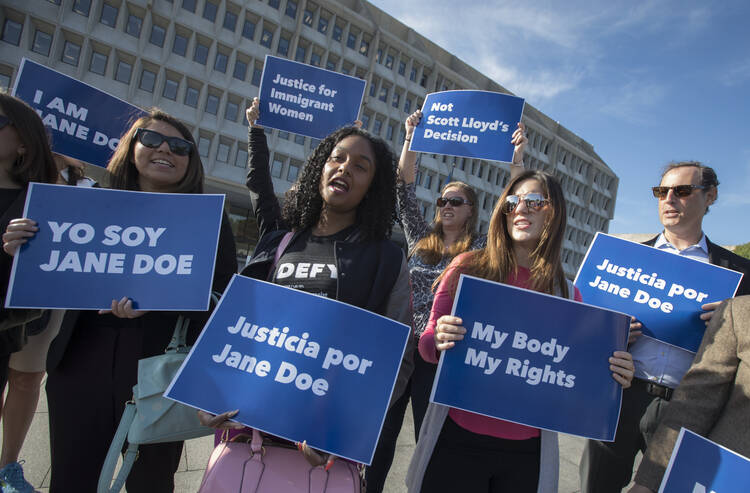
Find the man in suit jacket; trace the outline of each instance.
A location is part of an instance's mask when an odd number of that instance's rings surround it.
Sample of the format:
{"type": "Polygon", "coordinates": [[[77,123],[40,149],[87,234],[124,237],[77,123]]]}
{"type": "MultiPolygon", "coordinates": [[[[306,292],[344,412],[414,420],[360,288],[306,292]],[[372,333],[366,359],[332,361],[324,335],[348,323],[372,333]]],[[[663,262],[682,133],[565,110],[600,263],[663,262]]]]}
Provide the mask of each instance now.
{"type": "Polygon", "coordinates": [[[658,490],[681,427],[684,427],[744,456],[750,456],[750,430],[746,424],[750,413],[750,296],[742,296],[727,301],[717,310],[707,330],[693,363],[676,390],[651,441],[635,477],[636,486],[629,493],[652,493],[658,490]]]}
{"type": "MultiPolygon", "coordinates": [[[[647,442],[657,426],[661,412],[695,357],[692,352],[650,338],[642,337],[636,339],[629,348],[634,360],[636,371],[632,386],[623,392],[620,418],[614,443],[588,440],[580,463],[581,493],[618,493],[630,483],[634,460],[639,450],[645,451],[647,442]]],[[[745,274],[736,295],[750,294],[750,261],[710,242],[703,231],[702,222],[710,207],[717,199],[719,182],[713,169],[698,162],[689,161],[669,164],[662,175],[660,186],[653,188],[653,194],[658,200],[659,217],[664,229],[663,233],[644,243],[655,248],[727,268],[745,274]]],[[[721,301],[716,301],[703,306],[701,318],[708,323],[721,301]]],[[[638,322],[632,327],[640,328],[638,322]]]]}

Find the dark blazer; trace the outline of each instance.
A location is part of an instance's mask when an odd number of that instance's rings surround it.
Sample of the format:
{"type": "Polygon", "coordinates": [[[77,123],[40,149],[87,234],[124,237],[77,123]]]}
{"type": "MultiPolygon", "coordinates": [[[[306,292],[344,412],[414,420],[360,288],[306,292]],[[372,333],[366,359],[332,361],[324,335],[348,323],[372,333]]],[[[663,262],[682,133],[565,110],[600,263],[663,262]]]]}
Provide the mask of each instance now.
{"type": "MultiPolygon", "coordinates": [[[[709,257],[709,262],[714,265],[720,266],[729,269],[742,273],[743,277],[736,293],[737,296],[750,294],[750,260],[740,256],[728,250],[713,243],[706,236],[706,240],[709,257]]],[[[659,235],[643,243],[643,244],[653,247],[659,235]]]]}

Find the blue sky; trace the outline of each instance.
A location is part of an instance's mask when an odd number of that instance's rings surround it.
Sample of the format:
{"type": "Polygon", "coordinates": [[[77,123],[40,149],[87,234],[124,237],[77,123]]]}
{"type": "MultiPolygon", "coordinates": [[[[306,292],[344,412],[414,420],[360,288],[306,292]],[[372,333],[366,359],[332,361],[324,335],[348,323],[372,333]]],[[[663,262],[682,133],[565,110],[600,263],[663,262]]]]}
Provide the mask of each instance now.
{"type": "Polygon", "coordinates": [[[713,241],[727,246],[750,242],[750,36],[747,25],[750,18],[750,3],[743,0],[713,2],[685,1],[634,2],[616,1],[588,1],[458,2],[446,0],[371,0],[375,5],[460,58],[593,144],[596,151],[620,178],[614,219],[610,224],[610,233],[647,233],[660,231],[656,201],[650,193],[650,187],[658,184],[661,167],[671,160],[698,160],[714,167],[720,180],[719,199],[704,220],[704,230],[713,241]]]}

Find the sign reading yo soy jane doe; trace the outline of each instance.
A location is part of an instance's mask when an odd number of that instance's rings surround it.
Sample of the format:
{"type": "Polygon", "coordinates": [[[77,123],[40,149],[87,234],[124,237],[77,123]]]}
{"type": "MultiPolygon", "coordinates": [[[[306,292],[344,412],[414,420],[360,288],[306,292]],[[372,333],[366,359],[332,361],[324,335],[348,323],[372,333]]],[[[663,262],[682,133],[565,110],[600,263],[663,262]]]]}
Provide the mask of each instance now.
{"type": "Polygon", "coordinates": [[[611,376],[608,359],[614,351],[625,349],[629,324],[627,315],[561,298],[461,274],[452,313],[463,319],[466,335],[453,348],[442,352],[430,401],[472,412],[530,426],[602,440],[614,440],[620,409],[621,387],[611,376]]]}
{"type": "Polygon", "coordinates": [[[342,126],[350,125],[357,120],[365,89],[365,80],[277,57],[266,55],[259,94],[260,106],[259,125],[321,139],[342,126]]]}
{"type": "Polygon", "coordinates": [[[5,307],[17,308],[108,309],[113,300],[126,296],[133,300],[134,308],[145,310],[204,310],[208,309],[224,201],[224,195],[166,194],[76,187],[31,183],[23,215],[36,221],[39,229],[35,236],[20,248],[14,259],[5,307]]]}
{"type": "Polygon", "coordinates": [[[700,319],[701,305],[733,297],[742,279],[742,274],[728,269],[597,232],[578,271],[575,282],[586,303],[627,313],[642,322],[644,335],[657,339],[693,352],[697,351],[705,331],[705,323],[700,319]]]}
{"type": "Polygon", "coordinates": [[[341,302],[246,277],[235,275],[196,343],[164,396],[214,414],[239,409],[235,420],[263,431],[293,441],[306,440],[311,447],[367,464],[371,462],[410,332],[409,326],[341,302]]]}
{"type": "Polygon", "coordinates": [[[133,120],[146,114],[143,110],[109,94],[61,73],[25,58],[22,61],[13,91],[13,95],[23,100],[37,111],[46,127],[52,135],[52,151],[98,166],[106,166],[119,142],[120,136],[126,132],[133,120]]]}
{"type": "Polygon", "coordinates": [[[521,119],[524,106],[524,98],[495,92],[470,90],[455,90],[428,94],[422,107],[423,116],[413,135],[410,148],[413,151],[485,159],[503,162],[512,162],[514,147],[511,143],[512,135],[521,119]]]}

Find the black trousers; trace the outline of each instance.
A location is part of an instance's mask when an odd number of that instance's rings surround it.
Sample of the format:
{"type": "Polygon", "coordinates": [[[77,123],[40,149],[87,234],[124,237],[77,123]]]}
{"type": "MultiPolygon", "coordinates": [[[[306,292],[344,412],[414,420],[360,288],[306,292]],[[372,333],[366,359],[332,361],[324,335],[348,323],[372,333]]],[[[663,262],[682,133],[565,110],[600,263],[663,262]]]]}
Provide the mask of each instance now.
{"type": "MultiPolygon", "coordinates": [[[[50,493],[95,492],[101,468],[127,401],[132,398],[132,388],[137,379],[137,361],[142,353],[142,330],[135,328],[131,330],[98,327],[76,331],[71,338],[63,359],[58,367],[49,371],[46,388],[48,401],[51,445],[51,478],[50,493]]],[[[139,446],[139,455],[125,485],[129,493],[173,492],[174,488],[173,476],[179,465],[183,442],[139,446]]]]}
{"type": "Polygon", "coordinates": [[[382,493],[394,457],[397,439],[400,432],[408,403],[411,398],[416,442],[429,402],[429,398],[436,372],[437,365],[424,361],[416,349],[414,355],[415,367],[411,378],[403,395],[390,408],[386,416],[372,463],[366,470],[367,493],[382,493]]]}
{"type": "Polygon", "coordinates": [[[607,442],[588,440],[585,445],[579,468],[581,484],[581,493],[618,493],[630,483],[633,473],[634,460],[639,451],[645,452],[648,438],[652,435],[657,426],[666,402],[647,393],[646,388],[647,383],[643,380],[634,377],[631,387],[624,390],[619,421],[614,442],[607,442]]]}
{"type": "Polygon", "coordinates": [[[453,493],[457,492],[488,493],[536,493],[540,468],[540,437],[524,440],[508,440],[474,433],[459,426],[448,416],[439,437],[424,476],[421,492],[426,493],[453,493]]]}

